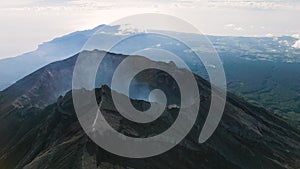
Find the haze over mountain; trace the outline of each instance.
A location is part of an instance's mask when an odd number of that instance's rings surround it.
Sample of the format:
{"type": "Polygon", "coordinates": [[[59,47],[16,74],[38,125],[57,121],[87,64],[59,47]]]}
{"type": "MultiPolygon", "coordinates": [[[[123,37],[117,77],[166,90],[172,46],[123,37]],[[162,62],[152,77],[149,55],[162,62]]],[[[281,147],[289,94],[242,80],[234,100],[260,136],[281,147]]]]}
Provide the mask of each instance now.
{"type": "MultiPolygon", "coordinates": [[[[293,47],[297,40],[297,37],[263,37],[259,38],[243,37],[229,37],[207,36],[214,46],[224,64],[229,90],[251,102],[251,103],[266,108],[272,112],[280,114],[289,119],[293,119],[296,123],[300,123],[300,116],[296,114],[300,112],[300,97],[298,89],[300,88],[300,79],[295,74],[300,71],[300,49],[293,47]]],[[[97,30],[102,29],[102,31],[97,35],[100,41],[104,43],[109,40],[122,37],[125,35],[139,33],[138,30],[133,30],[125,26],[108,26],[101,25],[91,30],[80,31],[58,38],[43,44],[35,51],[13,58],[0,60],[0,90],[4,89],[23,77],[51,62],[64,59],[73,55],[80,51],[89,37],[94,34],[97,30]]],[[[121,45],[113,52],[126,54],[130,54],[137,48],[142,48],[151,47],[157,49],[164,49],[175,53],[186,61],[192,71],[208,80],[207,74],[202,64],[194,61],[195,56],[192,55],[191,51],[182,45],[161,37],[153,37],[145,35],[138,39],[133,43],[125,43],[121,45]]],[[[194,34],[179,33],[180,36],[192,42],[204,38],[194,34]]],[[[205,51],[201,46],[193,50],[205,51]]],[[[53,100],[57,95],[51,99],[53,100]]]]}
{"type": "MultiPolygon", "coordinates": [[[[132,30],[125,26],[115,26],[101,25],[93,29],[75,32],[52,40],[39,45],[37,50],[18,56],[12,58],[0,59],[0,90],[4,89],[23,77],[44,66],[52,62],[64,59],[76,54],[77,53],[82,50],[83,46],[86,42],[97,30],[101,29],[101,33],[97,35],[104,44],[107,39],[121,38],[125,34],[135,34],[137,30],[132,30]]],[[[228,55],[242,57],[240,58],[251,60],[263,60],[285,62],[299,62],[300,49],[291,47],[296,43],[297,39],[292,37],[281,37],[257,38],[229,37],[207,36],[212,42],[220,54],[221,58],[228,55]]],[[[138,38],[140,46],[160,48],[169,50],[179,55],[184,58],[191,55],[188,49],[167,39],[163,39],[160,37],[152,37],[146,41],[148,42],[143,42],[138,38]]],[[[126,45],[119,48],[115,53],[131,54],[133,50],[131,44],[124,44],[126,45]]],[[[199,41],[201,35],[181,33],[181,37],[190,41],[199,41]]],[[[104,50],[96,47],[94,49],[104,50]]],[[[201,50],[200,48],[195,50],[201,50]]]]}
{"type": "Polygon", "coordinates": [[[57,38],[53,39],[52,41],[46,42],[38,46],[37,50],[18,56],[12,58],[0,59],[0,76],[1,77],[0,84],[0,91],[6,88],[14,83],[18,80],[38,69],[52,62],[64,59],[74,55],[79,52],[87,40],[101,25],[91,30],[81,31],[76,32],[57,38]]]}
{"type": "MultiPolygon", "coordinates": [[[[0,94],[0,132],[1,136],[0,143],[0,165],[2,169],[19,168],[28,168],[32,169],[47,168],[57,169],[82,168],[132,168],[136,169],[147,168],[176,168],[187,168],[191,169],[208,168],[214,169],[225,168],[231,169],[238,168],[248,169],[263,168],[282,169],[286,168],[297,169],[300,164],[300,131],[281,118],[261,108],[256,107],[229,93],[223,118],[218,128],[211,138],[204,144],[198,144],[199,132],[206,118],[210,103],[211,96],[210,85],[207,81],[200,77],[195,75],[201,96],[201,104],[196,125],[185,139],[173,149],[159,156],[143,159],[131,159],[119,157],[104,150],[93,143],[83,131],[79,124],[74,111],[71,92],[67,93],[64,97],[55,98],[70,89],[73,65],[76,60],[76,55],[65,60],[56,62],[44,67],[24,78],[0,94]],[[65,81],[60,81],[63,76],[65,81]],[[55,103],[48,106],[50,102],[55,103]]],[[[121,133],[132,136],[142,136],[147,137],[149,132],[157,132],[168,127],[176,117],[179,107],[168,107],[163,115],[153,123],[142,127],[127,120],[117,112],[111,100],[110,90],[108,86],[103,86],[99,89],[90,91],[86,90],[78,90],[78,92],[95,92],[99,102],[102,102],[101,107],[110,124],[121,133]]],[[[178,99],[178,87],[166,72],[151,70],[137,76],[138,81],[142,84],[147,82],[154,88],[158,86],[174,100],[178,99]]],[[[97,75],[97,86],[110,81],[109,75],[121,60],[127,56],[108,53],[101,67],[105,73],[97,75]]],[[[158,62],[156,64],[163,64],[179,72],[185,70],[176,68],[175,64],[158,62]]],[[[93,51],[84,53],[87,58],[99,55],[102,51],[93,51]]],[[[146,101],[132,100],[133,104],[138,107],[144,107],[146,101]]]]}

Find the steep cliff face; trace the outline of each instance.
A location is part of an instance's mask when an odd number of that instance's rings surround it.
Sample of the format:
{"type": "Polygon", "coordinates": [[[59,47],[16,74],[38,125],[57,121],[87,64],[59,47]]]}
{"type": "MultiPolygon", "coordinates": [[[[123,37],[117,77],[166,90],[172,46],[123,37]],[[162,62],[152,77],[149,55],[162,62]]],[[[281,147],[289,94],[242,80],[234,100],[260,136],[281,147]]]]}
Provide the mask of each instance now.
{"type": "MultiPolygon", "coordinates": [[[[220,125],[212,137],[205,144],[199,144],[197,141],[200,129],[205,119],[209,101],[209,97],[202,100],[202,106],[195,126],[189,134],[179,145],[167,152],[158,156],[144,159],[130,159],[114,155],[104,150],[91,141],[84,132],[81,127],[74,112],[71,93],[69,92],[66,96],[58,99],[57,103],[53,104],[42,110],[29,110],[28,116],[21,118],[17,112],[11,113],[8,118],[14,118],[18,120],[21,125],[15,130],[13,135],[9,138],[1,133],[8,141],[1,145],[0,154],[0,164],[1,168],[22,168],[35,169],[46,168],[61,169],[78,168],[82,169],[93,168],[135,168],[139,169],[146,168],[176,168],[180,169],[185,168],[189,169],[210,168],[215,169],[222,168],[226,168],[230,169],[239,168],[251,169],[256,168],[273,168],[271,169],[292,168],[297,169],[300,164],[300,131],[288,125],[286,122],[262,109],[254,107],[234,96],[229,96],[224,115],[220,125]]],[[[99,102],[102,102],[102,110],[109,123],[113,125],[116,130],[127,135],[142,135],[148,131],[154,131],[152,126],[145,127],[145,130],[140,127],[131,124],[117,112],[112,104],[110,90],[107,86],[105,86],[95,91],[99,102]]],[[[165,111],[168,115],[156,121],[155,125],[166,127],[171,123],[177,108],[167,108],[165,111]]],[[[141,106],[146,103],[144,101],[132,100],[133,104],[137,106],[141,106]]],[[[83,91],[86,92],[95,92],[93,91],[83,91]]]]}
{"type": "MultiPolygon", "coordinates": [[[[76,59],[76,55],[72,58],[51,64],[26,77],[0,94],[0,136],[0,167],[5,169],[18,168],[38,169],[42,168],[61,169],[77,168],[81,169],[92,168],[129,168],[142,169],[146,168],[153,169],[167,168],[176,169],[192,169],[207,168],[215,169],[224,168],[263,169],[268,168],[281,169],[288,168],[297,169],[300,165],[300,131],[292,126],[282,119],[263,109],[256,107],[229,93],[223,117],[217,129],[211,138],[203,144],[198,144],[198,137],[207,115],[211,98],[210,83],[195,75],[201,96],[201,106],[195,126],[184,140],[178,145],[166,153],[154,157],[143,159],[132,159],[116,156],[104,150],[91,141],[82,129],[74,111],[71,92],[67,93],[64,97],[60,97],[54,101],[56,97],[71,89],[72,72],[76,59]],[[26,98],[25,101],[19,98],[26,98]],[[50,102],[54,103],[47,106],[50,102]]],[[[148,90],[159,88],[165,91],[170,101],[163,115],[153,123],[142,126],[131,122],[120,115],[113,105],[109,87],[105,86],[94,91],[82,90],[82,92],[95,92],[104,114],[116,130],[127,135],[146,137],[154,133],[158,133],[169,127],[177,116],[179,99],[178,87],[173,79],[166,72],[155,70],[149,70],[136,76],[136,81],[141,83],[148,82],[148,90]]],[[[104,61],[104,72],[97,77],[100,83],[109,83],[109,78],[100,78],[112,73],[114,69],[123,59],[124,55],[109,54],[108,60],[104,61]]],[[[134,106],[142,109],[150,103],[140,100],[131,100],[134,106]]],[[[181,72],[185,70],[177,69],[173,64],[159,63],[181,72]]],[[[94,51],[86,54],[96,54],[101,51],[94,51]]],[[[143,86],[138,91],[143,92],[143,86]]],[[[131,93],[134,97],[137,93],[131,93]]]]}
{"type": "MultiPolygon", "coordinates": [[[[55,62],[46,66],[31,74],[20,80],[2,92],[2,101],[0,104],[4,102],[8,102],[12,103],[12,106],[18,108],[25,108],[36,107],[43,108],[51,103],[54,103],[60,94],[62,94],[70,90],[72,79],[72,73],[74,65],[76,61],[76,57],[73,57],[59,62],[55,62]]],[[[1,108],[5,108],[2,105],[1,108]]]]}
{"type": "MultiPolygon", "coordinates": [[[[34,107],[37,108],[44,108],[48,105],[54,103],[59,96],[63,95],[72,88],[72,80],[74,65],[75,65],[78,54],[70,58],[52,63],[34,72],[20,80],[8,88],[1,92],[0,101],[0,110],[9,111],[16,108],[19,109],[30,108],[34,107]]],[[[95,55],[102,53],[106,53],[105,59],[101,67],[105,73],[110,74],[112,73],[116,65],[120,63],[125,57],[124,55],[119,55],[96,50],[90,52],[86,51],[82,52],[88,55],[95,55]]],[[[98,75],[97,85],[100,85],[108,81],[104,81],[104,73],[98,75]]]]}

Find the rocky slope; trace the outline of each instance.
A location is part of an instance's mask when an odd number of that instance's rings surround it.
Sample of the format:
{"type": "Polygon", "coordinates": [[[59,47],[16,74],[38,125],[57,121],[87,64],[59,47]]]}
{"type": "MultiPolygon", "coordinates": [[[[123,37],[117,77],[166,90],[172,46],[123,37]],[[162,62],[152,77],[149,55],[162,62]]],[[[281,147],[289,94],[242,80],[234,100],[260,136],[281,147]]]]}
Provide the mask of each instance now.
{"type": "MultiPolygon", "coordinates": [[[[33,107],[38,108],[44,108],[48,105],[55,102],[57,98],[61,95],[63,95],[72,88],[72,80],[74,65],[75,65],[78,54],[67,59],[49,64],[25,77],[3,91],[1,92],[0,99],[0,110],[10,111],[11,109],[18,108],[29,108],[33,107]]],[[[108,53],[106,59],[101,66],[105,69],[105,72],[112,72],[117,64],[120,63],[125,56],[108,53]]],[[[104,52],[96,50],[91,52],[83,51],[88,55],[93,55],[98,54],[104,52]]],[[[103,78],[99,78],[97,82],[99,85],[103,83],[103,78]]],[[[101,77],[104,74],[100,74],[101,77]]]]}
{"type": "MultiPolygon", "coordinates": [[[[222,59],[227,77],[228,89],[238,95],[243,97],[253,104],[264,107],[270,111],[281,115],[294,122],[300,126],[300,103],[299,90],[300,79],[295,76],[300,70],[300,49],[295,47],[294,45],[298,39],[286,36],[280,37],[233,37],[207,36],[222,59]]],[[[75,32],[52,40],[42,44],[34,51],[15,57],[0,60],[0,90],[3,90],[25,76],[41,67],[54,61],[62,60],[75,54],[80,51],[86,42],[97,30],[101,29],[100,34],[96,35],[102,45],[95,47],[101,50],[105,49],[106,43],[121,38],[126,34],[134,35],[140,31],[130,29],[125,26],[117,26],[100,25],[94,29],[75,32]]],[[[113,52],[117,53],[130,54],[141,49],[151,48],[162,49],[175,53],[183,59],[190,67],[193,72],[207,79],[209,79],[204,68],[197,59],[193,63],[194,57],[189,48],[173,40],[164,38],[157,36],[151,36],[145,35],[130,41],[119,45],[113,52]]],[[[167,34],[174,34],[194,44],[201,43],[203,37],[196,34],[169,32],[167,34]]],[[[198,51],[206,51],[207,49],[197,45],[198,51]]],[[[164,34],[165,30],[160,32],[164,34]]]]}
{"type": "MultiPolygon", "coordinates": [[[[27,77],[7,90],[1,93],[0,128],[0,167],[5,169],[18,168],[38,169],[42,168],[61,169],[76,168],[80,169],[95,168],[107,169],[114,168],[157,169],[161,168],[182,169],[192,169],[207,168],[215,169],[224,168],[263,169],[267,168],[278,169],[290,168],[297,169],[300,165],[300,131],[282,119],[263,109],[254,106],[231,94],[228,95],[225,112],[219,126],[211,138],[203,144],[198,143],[199,134],[207,115],[210,104],[210,84],[200,77],[196,77],[201,96],[201,105],[196,124],[187,137],[178,145],[166,153],[154,157],[143,159],[132,159],[120,157],[112,154],[95,145],[86,135],[79,124],[73,108],[72,96],[70,91],[63,97],[59,97],[56,103],[47,106],[35,106],[38,102],[43,101],[45,105],[49,103],[47,99],[59,95],[61,91],[67,90],[68,84],[61,81],[61,77],[68,79],[66,76],[72,71],[67,69],[76,61],[76,57],[52,64],[53,70],[48,75],[56,78],[42,78],[43,72],[49,71],[49,66],[40,70],[27,77]],[[29,99],[25,102],[21,102],[23,106],[14,105],[16,99],[33,88],[32,84],[39,84],[34,95],[27,95],[29,99]],[[40,95],[45,91],[47,93],[51,95],[40,95]],[[27,101],[31,106],[26,106],[27,101]],[[69,72],[64,74],[61,72],[69,72]]],[[[153,123],[142,126],[131,123],[117,112],[111,101],[110,90],[106,85],[101,88],[94,91],[82,91],[86,92],[95,92],[105,116],[115,129],[127,135],[147,137],[149,132],[159,132],[169,126],[175,120],[178,107],[170,107],[166,109],[163,115],[153,123]]],[[[178,88],[172,80],[166,73],[155,70],[149,70],[144,74],[140,74],[137,78],[141,82],[150,82],[149,89],[159,87],[167,93],[171,100],[170,104],[176,104],[178,100],[178,88]]],[[[116,66],[124,57],[123,55],[110,54],[109,60],[115,63],[105,61],[108,75],[113,69],[112,65],[116,66]]],[[[138,100],[132,100],[133,105],[140,107],[148,103],[138,100]]],[[[173,64],[159,63],[168,65],[176,69],[173,64]]],[[[94,51],[88,54],[96,54],[100,51],[94,51]]],[[[101,82],[107,82],[107,78],[101,82]]],[[[104,76],[100,74],[99,79],[104,76]]]]}
{"type": "MultiPolygon", "coordinates": [[[[254,107],[234,96],[230,96],[226,108],[222,121],[215,133],[206,143],[200,145],[197,141],[199,132],[205,118],[209,102],[209,97],[202,100],[202,106],[195,126],[190,133],[181,143],[171,150],[159,156],[143,159],[132,159],[120,157],[109,153],[96,145],[86,136],[79,124],[73,108],[71,92],[58,99],[57,103],[53,104],[42,110],[27,110],[29,115],[21,117],[16,111],[10,114],[6,119],[18,119],[19,124],[14,131],[10,130],[8,132],[15,132],[11,136],[5,135],[1,130],[2,139],[5,138],[6,142],[1,144],[0,155],[0,166],[5,169],[16,168],[40,169],[41,168],[62,169],[77,168],[82,169],[99,168],[103,169],[118,168],[134,168],[138,169],[151,168],[164,168],[181,169],[185,168],[189,169],[210,168],[214,169],[223,168],[233,169],[238,168],[251,169],[255,168],[260,169],[270,168],[275,169],[292,168],[297,169],[300,165],[300,132],[279,118],[262,109],[254,107]]],[[[109,94],[103,95],[103,93],[109,93],[110,89],[106,86],[96,90],[97,97],[102,104],[102,109],[110,124],[114,124],[114,128],[127,135],[141,135],[149,131],[155,131],[151,125],[144,130],[137,126],[131,124],[125,119],[117,113],[114,107],[111,103],[111,98],[109,94]]],[[[165,113],[170,114],[157,120],[155,125],[166,127],[171,123],[169,119],[175,118],[172,114],[176,114],[177,108],[168,108],[165,113]]],[[[137,105],[145,104],[141,101],[134,100],[133,104],[137,105]]]]}

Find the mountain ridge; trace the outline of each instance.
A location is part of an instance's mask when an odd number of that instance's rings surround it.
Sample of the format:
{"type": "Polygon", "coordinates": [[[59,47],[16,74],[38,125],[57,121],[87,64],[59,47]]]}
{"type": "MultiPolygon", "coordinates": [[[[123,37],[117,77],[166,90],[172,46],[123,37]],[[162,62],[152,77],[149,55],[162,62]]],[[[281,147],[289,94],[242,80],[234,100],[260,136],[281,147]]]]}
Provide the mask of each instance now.
{"type": "MultiPolygon", "coordinates": [[[[122,168],[134,168],[138,169],[145,168],[187,168],[191,169],[208,168],[262,168],[270,167],[275,168],[296,168],[299,163],[299,142],[293,142],[293,138],[299,141],[300,131],[286,126],[290,126],[278,118],[278,124],[271,123],[265,118],[269,116],[274,117],[269,113],[265,114],[264,110],[259,110],[264,116],[248,114],[254,108],[248,107],[246,111],[236,110],[229,104],[219,127],[214,135],[206,143],[202,144],[197,143],[197,138],[201,124],[205,118],[204,111],[199,115],[197,123],[188,136],[177,146],[171,150],[159,156],[143,159],[130,159],[117,156],[109,153],[96,145],[85,135],[78,122],[72,106],[72,98],[70,91],[65,96],[58,99],[57,103],[51,105],[41,112],[30,114],[27,120],[38,119],[38,122],[33,122],[34,126],[26,132],[17,143],[12,142],[8,147],[9,151],[0,150],[0,166],[5,167],[11,165],[9,168],[65,168],[113,168],[117,167],[122,168]],[[18,154],[24,154],[19,160],[14,156],[18,154]],[[24,149],[20,149],[25,142],[28,148],[24,149]],[[275,131],[277,134],[273,136],[267,133],[275,131]],[[280,133],[281,130],[289,130],[288,133],[280,133]],[[11,164],[8,158],[12,158],[15,162],[11,164]],[[254,117],[261,120],[251,122],[254,117]],[[275,140],[271,138],[276,136],[281,140],[275,140]],[[3,152],[10,152],[7,154],[3,156],[3,152]],[[228,109],[236,113],[229,113],[228,109]],[[281,128],[283,123],[286,128],[281,128]],[[280,143],[283,138],[286,141],[280,143]],[[27,141],[33,140],[31,144],[27,141]],[[281,127],[274,128],[276,125],[281,127]],[[270,139],[266,136],[272,136],[270,139]],[[256,159],[255,162],[251,158],[256,159]]],[[[133,134],[138,131],[135,127],[131,127],[121,118],[113,113],[115,108],[104,108],[104,115],[108,115],[111,123],[121,125],[118,129],[121,133],[133,134]]],[[[107,95],[101,95],[103,90],[108,93],[110,89],[101,87],[101,89],[96,89],[97,98],[105,97],[108,100],[112,99],[107,95]]],[[[107,106],[112,107],[109,101],[107,106]]],[[[240,104],[248,104],[237,101],[240,104]]],[[[207,100],[202,103],[206,105],[207,100]]],[[[169,113],[174,110],[170,109],[169,113]]]]}
{"type": "MultiPolygon", "coordinates": [[[[82,130],[73,107],[72,93],[70,91],[66,94],[58,92],[61,96],[49,106],[27,106],[14,108],[8,107],[3,110],[3,104],[9,104],[9,100],[5,98],[14,92],[13,88],[24,87],[20,82],[10,89],[2,92],[2,103],[0,103],[0,134],[4,137],[0,138],[0,166],[5,169],[16,168],[28,168],[32,169],[39,168],[67,169],[72,168],[133,168],[138,169],[147,168],[156,169],[165,168],[180,169],[184,168],[195,169],[203,168],[214,169],[224,168],[233,169],[237,168],[248,169],[258,168],[289,169],[296,169],[300,164],[300,131],[283,119],[263,109],[252,105],[228,92],[226,107],[221,121],[217,129],[211,138],[203,144],[198,144],[198,138],[201,128],[205,121],[210,105],[211,94],[209,82],[200,77],[195,75],[201,96],[201,104],[196,124],[185,139],[173,149],[159,156],[143,159],[128,159],[111,154],[93,143],[82,130]]],[[[142,127],[131,123],[119,114],[114,107],[110,94],[102,94],[113,92],[109,87],[99,84],[101,89],[85,90],[81,91],[95,93],[99,102],[106,100],[101,106],[105,116],[109,116],[110,122],[119,132],[134,136],[148,136],[145,130],[156,131],[155,127],[164,128],[175,118],[178,106],[166,108],[166,114],[153,125],[142,127]]],[[[164,72],[156,70],[150,70],[137,76],[138,82],[149,82],[150,89],[159,86],[172,99],[171,103],[176,103],[178,96],[178,91],[174,81],[164,72]],[[164,79],[171,83],[165,83],[164,79]]],[[[63,61],[56,62],[51,65],[54,71],[49,74],[45,71],[37,71],[36,74],[42,74],[34,79],[38,82],[44,73],[49,76],[59,77],[63,75],[72,75],[71,71],[64,70],[69,67],[72,71],[72,64],[76,61],[76,56],[63,61]]],[[[103,69],[104,74],[99,74],[98,78],[104,80],[101,82],[108,82],[104,75],[109,76],[125,56],[109,53],[101,67],[111,69],[103,69]]],[[[40,81],[48,85],[39,84],[41,93],[51,85],[64,88],[64,83],[54,83],[60,82],[60,78],[54,78],[47,81],[40,81]]],[[[133,100],[133,104],[143,108],[145,101],[133,100]]],[[[95,55],[101,51],[87,51],[87,55],[95,55]]],[[[38,84],[30,80],[26,84],[31,88],[30,84],[38,84]]],[[[168,63],[157,63],[174,67],[174,64],[168,63]]],[[[40,98],[29,101],[43,100],[44,95],[40,98]]],[[[28,88],[20,88],[26,92],[28,88]]],[[[51,93],[56,93],[50,89],[51,93]]]]}
{"type": "MultiPolygon", "coordinates": [[[[296,38],[284,36],[280,37],[234,37],[208,36],[209,39],[221,58],[226,75],[228,90],[244,98],[253,104],[264,107],[270,111],[289,119],[300,125],[300,98],[297,90],[300,86],[300,79],[293,75],[300,71],[300,50],[292,47],[297,40],[296,38]]],[[[63,36],[41,45],[39,50],[19,57],[4,60],[0,60],[0,90],[3,90],[16,82],[23,77],[29,74],[43,66],[54,61],[61,60],[78,53],[81,49],[87,39],[97,30],[103,28],[99,35],[99,42],[105,46],[106,41],[110,42],[112,38],[122,38],[122,29],[118,26],[101,25],[93,29],[76,32],[67,36],[63,36]]],[[[133,45],[132,43],[120,45],[120,49],[112,52],[116,53],[131,54],[137,47],[140,49],[148,48],[163,49],[173,52],[186,62],[193,72],[208,80],[210,80],[203,65],[192,56],[191,51],[171,41],[162,38],[153,38],[146,36],[133,45]]],[[[181,38],[197,42],[201,39],[201,35],[187,34],[179,34],[181,38]]],[[[195,46],[195,50],[201,51],[205,52],[205,48],[195,46]]]]}

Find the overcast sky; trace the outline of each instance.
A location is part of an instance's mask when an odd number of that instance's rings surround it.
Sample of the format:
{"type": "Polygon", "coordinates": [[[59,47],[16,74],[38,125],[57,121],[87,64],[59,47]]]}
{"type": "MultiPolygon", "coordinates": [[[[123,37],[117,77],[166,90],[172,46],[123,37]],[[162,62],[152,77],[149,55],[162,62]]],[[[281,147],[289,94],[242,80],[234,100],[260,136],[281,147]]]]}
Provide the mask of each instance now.
{"type": "Polygon", "coordinates": [[[300,33],[300,24],[299,20],[300,12],[300,1],[296,0],[257,0],[253,1],[249,0],[198,0],[194,1],[190,0],[88,0],[11,0],[0,2],[0,25],[1,29],[0,34],[0,58],[12,57],[36,49],[38,44],[77,30],[90,29],[101,24],[108,24],[125,16],[148,12],[156,12],[176,16],[189,22],[195,26],[205,34],[216,35],[247,36],[268,36],[295,35],[300,33]]]}

